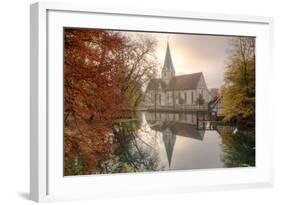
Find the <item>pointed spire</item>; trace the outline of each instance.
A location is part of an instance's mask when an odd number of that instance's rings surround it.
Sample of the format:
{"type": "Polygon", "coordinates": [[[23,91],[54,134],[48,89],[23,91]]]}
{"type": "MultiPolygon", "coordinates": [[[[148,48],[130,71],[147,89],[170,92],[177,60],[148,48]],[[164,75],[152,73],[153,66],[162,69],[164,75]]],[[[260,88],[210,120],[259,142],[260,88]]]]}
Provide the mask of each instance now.
{"type": "Polygon", "coordinates": [[[165,69],[174,71],[174,68],[171,56],[169,45],[169,36],[167,36],[167,43],[166,52],[164,64],[163,69],[165,69]]]}
{"type": "Polygon", "coordinates": [[[167,45],[165,58],[164,63],[162,70],[161,77],[163,81],[167,84],[169,84],[170,80],[175,76],[175,71],[172,60],[170,51],[169,42],[168,35],[167,37],[167,45]]]}

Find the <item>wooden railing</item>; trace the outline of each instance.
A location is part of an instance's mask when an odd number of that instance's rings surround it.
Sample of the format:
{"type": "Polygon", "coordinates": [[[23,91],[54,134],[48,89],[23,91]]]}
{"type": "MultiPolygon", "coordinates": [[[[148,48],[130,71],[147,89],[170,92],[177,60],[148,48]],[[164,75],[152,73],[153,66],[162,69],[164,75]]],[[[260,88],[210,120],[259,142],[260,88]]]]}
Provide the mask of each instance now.
{"type": "Polygon", "coordinates": [[[146,109],[151,110],[163,110],[174,111],[172,110],[179,111],[198,111],[202,110],[203,111],[207,111],[208,109],[208,105],[206,104],[204,105],[181,105],[169,106],[153,105],[149,106],[145,106],[146,109]]]}

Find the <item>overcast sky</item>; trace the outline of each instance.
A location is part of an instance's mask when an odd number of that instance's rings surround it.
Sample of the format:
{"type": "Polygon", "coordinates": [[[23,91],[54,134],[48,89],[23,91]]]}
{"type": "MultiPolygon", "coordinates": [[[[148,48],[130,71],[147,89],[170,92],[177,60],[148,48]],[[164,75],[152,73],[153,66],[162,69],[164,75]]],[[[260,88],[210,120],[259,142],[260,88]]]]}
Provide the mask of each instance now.
{"type": "MultiPolygon", "coordinates": [[[[143,32],[140,34],[149,36],[154,38],[157,42],[157,57],[162,67],[164,61],[167,42],[167,38],[168,36],[171,53],[172,58],[176,73],[178,75],[193,73],[198,72],[203,72],[208,88],[220,88],[223,83],[223,77],[225,70],[226,59],[229,54],[230,42],[233,37],[222,36],[200,35],[179,34],[151,33],[145,33],[143,32]]],[[[132,36],[136,33],[131,33],[132,36]]],[[[161,74],[160,70],[158,73],[161,74]]]]}

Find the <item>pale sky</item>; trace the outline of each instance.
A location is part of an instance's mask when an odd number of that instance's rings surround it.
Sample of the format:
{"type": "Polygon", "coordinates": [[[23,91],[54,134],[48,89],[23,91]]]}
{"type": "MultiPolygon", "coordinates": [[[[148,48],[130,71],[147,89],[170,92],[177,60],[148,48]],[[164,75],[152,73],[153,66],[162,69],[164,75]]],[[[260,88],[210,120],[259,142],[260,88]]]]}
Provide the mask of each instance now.
{"type": "MultiPolygon", "coordinates": [[[[177,76],[178,75],[193,73],[198,72],[203,72],[208,88],[220,88],[223,83],[223,77],[225,70],[227,55],[229,55],[230,41],[235,37],[203,35],[179,34],[153,33],[149,33],[141,32],[138,34],[146,35],[154,38],[157,42],[157,52],[156,54],[162,69],[165,56],[167,41],[167,37],[169,38],[169,42],[171,55],[177,76]]],[[[135,35],[137,32],[128,32],[129,35],[135,35]]],[[[160,75],[161,70],[157,71],[160,75]]]]}

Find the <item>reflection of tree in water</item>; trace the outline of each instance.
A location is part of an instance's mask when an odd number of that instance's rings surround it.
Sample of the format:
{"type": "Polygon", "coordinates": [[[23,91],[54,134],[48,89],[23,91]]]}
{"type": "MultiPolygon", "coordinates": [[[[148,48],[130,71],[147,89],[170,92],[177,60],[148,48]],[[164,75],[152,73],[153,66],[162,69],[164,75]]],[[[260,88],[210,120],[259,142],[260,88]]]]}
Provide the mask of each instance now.
{"type": "Polygon", "coordinates": [[[226,167],[236,167],[251,166],[255,166],[255,132],[253,131],[237,131],[234,135],[232,132],[225,130],[224,129],[221,133],[225,155],[223,156],[223,160],[226,167]]]}
{"type": "Polygon", "coordinates": [[[139,121],[122,121],[115,124],[113,130],[114,138],[114,142],[115,148],[113,153],[109,154],[108,159],[99,163],[98,167],[101,173],[119,173],[130,172],[153,171],[158,170],[158,166],[157,161],[158,161],[158,157],[157,153],[152,151],[153,148],[139,137],[137,132],[140,128],[139,121]]]}

